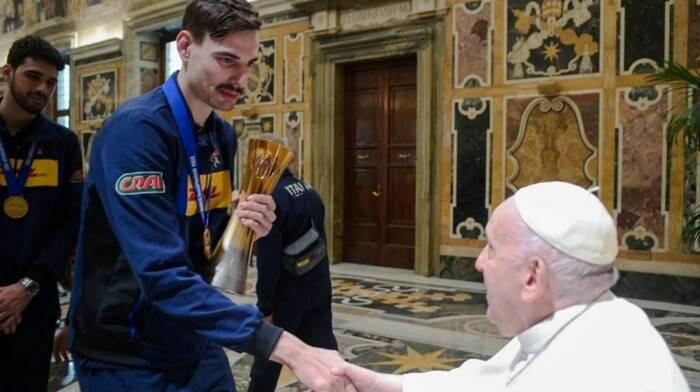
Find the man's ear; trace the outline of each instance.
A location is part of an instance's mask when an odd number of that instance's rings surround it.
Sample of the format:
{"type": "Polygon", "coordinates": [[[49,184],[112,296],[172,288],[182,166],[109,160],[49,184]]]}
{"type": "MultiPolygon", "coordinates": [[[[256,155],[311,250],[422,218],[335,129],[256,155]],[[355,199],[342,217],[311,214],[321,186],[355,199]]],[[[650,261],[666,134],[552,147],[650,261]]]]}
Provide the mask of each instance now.
{"type": "Polygon", "coordinates": [[[10,79],[13,72],[13,69],[11,65],[7,64],[5,64],[2,68],[2,74],[3,76],[6,81],[10,79]]]}
{"type": "Polygon", "coordinates": [[[524,282],[521,294],[521,299],[526,303],[534,303],[545,295],[549,289],[549,275],[548,266],[544,259],[538,256],[532,256],[526,263],[524,274],[524,282]]]}
{"type": "Polygon", "coordinates": [[[189,61],[191,54],[191,48],[194,43],[194,38],[190,32],[185,30],[182,30],[177,34],[176,39],[176,46],[182,60],[183,64],[185,64],[189,61]]]}

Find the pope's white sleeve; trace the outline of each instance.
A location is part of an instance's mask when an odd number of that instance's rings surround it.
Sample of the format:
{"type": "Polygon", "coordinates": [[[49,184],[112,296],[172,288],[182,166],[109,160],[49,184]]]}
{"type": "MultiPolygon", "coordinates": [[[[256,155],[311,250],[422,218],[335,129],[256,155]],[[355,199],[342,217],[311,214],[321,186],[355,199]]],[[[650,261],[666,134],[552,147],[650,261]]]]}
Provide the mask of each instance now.
{"type": "Polygon", "coordinates": [[[483,380],[484,372],[488,372],[489,367],[485,361],[472,359],[463,363],[460,367],[447,371],[432,371],[421,373],[411,373],[403,375],[402,382],[402,392],[422,392],[429,391],[440,392],[465,391],[465,387],[477,391],[479,386],[483,380]]]}

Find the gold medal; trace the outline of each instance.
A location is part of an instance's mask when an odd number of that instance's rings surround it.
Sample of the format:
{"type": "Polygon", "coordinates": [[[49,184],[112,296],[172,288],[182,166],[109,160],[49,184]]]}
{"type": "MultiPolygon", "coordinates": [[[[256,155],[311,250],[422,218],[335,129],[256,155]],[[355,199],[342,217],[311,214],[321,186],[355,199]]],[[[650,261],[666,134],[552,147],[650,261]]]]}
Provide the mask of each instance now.
{"type": "Polygon", "coordinates": [[[3,210],[5,214],[9,217],[13,219],[21,219],[28,213],[29,209],[29,205],[27,201],[24,197],[20,196],[10,196],[3,202],[3,210]]]}
{"type": "Polygon", "coordinates": [[[205,228],[204,231],[203,236],[203,240],[204,254],[207,260],[210,260],[212,256],[211,245],[211,233],[209,229],[210,228],[205,228]]]}

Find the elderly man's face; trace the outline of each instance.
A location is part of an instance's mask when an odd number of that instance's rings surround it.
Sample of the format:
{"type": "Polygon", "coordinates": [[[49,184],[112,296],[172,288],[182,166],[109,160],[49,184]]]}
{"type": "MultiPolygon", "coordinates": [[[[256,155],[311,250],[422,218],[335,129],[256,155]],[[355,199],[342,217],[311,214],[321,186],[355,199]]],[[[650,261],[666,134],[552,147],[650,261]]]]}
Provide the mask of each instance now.
{"type": "Polygon", "coordinates": [[[518,248],[520,236],[513,232],[513,224],[519,218],[512,199],[505,202],[495,210],[486,228],[487,244],[481,252],[476,262],[476,269],[483,273],[487,294],[488,307],[487,312],[488,319],[495,325],[500,333],[505,336],[514,336],[529,327],[526,317],[526,305],[521,297],[522,290],[527,277],[527,272],[516,266],[515,260],[518,256],[518,248]]]}

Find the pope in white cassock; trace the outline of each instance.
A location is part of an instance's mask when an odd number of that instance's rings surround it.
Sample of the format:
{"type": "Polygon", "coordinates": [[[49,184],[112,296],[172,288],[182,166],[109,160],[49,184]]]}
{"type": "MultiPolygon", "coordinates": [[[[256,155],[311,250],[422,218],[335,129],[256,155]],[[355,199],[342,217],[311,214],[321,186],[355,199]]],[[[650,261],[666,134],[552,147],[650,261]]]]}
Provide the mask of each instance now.
{"type": "Polygon", "coordinates": [[[487,244],[476,261],[476,268],[483,273],[488,303],[487,316],[503,336],[515,337],[488,361],[470,359],[452,371],[436,371],[398,376],[376,373],[350,364],[334,369],[334,373],[346,376],[355,385],[349,389],[362,392],[425,391],[441,392],[458,391],[490,392],[495,391],[550,392],[688,392],[689,387],[665,342],[639,307],[612,294],[609,290],[617,280],[617,271],[612,267],[618,251],[617,233],[614,221],[598,198],[581,187],[563,182],[544,182],[522,188],[495,210],[486,228],[487,244]]]}

